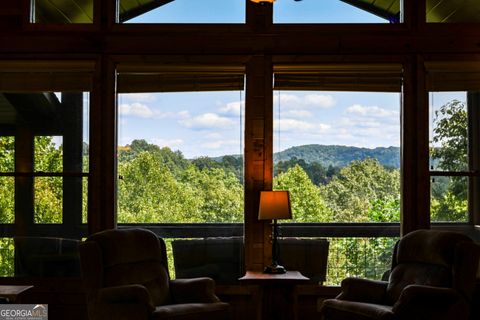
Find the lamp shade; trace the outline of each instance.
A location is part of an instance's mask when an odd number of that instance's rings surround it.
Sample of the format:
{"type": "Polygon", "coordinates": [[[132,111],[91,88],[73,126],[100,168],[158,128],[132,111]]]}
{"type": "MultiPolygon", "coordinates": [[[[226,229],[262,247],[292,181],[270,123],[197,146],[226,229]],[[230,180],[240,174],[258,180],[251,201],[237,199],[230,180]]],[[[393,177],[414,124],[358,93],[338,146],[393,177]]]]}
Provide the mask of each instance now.
{"type": "Polygon", "coordinates": [[[261,220],[291,219],[292,215],[289,196],[289,191],[261,191],[260,198],[259,212],[258,219],[261,220]]]}

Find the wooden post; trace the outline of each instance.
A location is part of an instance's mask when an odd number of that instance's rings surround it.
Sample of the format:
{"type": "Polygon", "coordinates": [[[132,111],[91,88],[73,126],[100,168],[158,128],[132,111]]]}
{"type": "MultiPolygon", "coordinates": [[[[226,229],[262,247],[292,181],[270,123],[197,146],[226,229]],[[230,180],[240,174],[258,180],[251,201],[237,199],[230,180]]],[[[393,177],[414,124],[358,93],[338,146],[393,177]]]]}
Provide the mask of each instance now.
{"type": "Polygon", "coordinates": [[[405,65],[402,115],[401,120],[402,133],[401,140],[401,186],[402,190],[401,205],[401,234],[402,236],[414,230],[430,227],[430,194],[429,171],[429,136],[428,95],[425,84],[425,70],[422,57],[414,56],[412,60],[405,65]]]}
{"type": "Polygon", "coordinates": [[[273,161],[272,150],[272,135],[273,127],[272,104],[272,68],[271,57],[259,55],[254,57],[247,63],[246,100],[245,142],[245,258],[246,270],[261,270],[271,259],[271,228],[270,223],[258,220],[259,193],[263,190],[272,190],[272,165],[273,161]]]}

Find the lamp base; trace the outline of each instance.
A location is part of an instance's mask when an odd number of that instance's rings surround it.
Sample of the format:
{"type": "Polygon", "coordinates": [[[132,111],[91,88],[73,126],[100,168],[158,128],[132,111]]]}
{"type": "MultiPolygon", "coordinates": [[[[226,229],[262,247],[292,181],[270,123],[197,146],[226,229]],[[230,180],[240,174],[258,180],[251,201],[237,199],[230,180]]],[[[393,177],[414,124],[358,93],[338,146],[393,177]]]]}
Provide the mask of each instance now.
{"type": "Polygon", "coordinates": [[[263,273],[270,274],[283,274],[287,272],[285,268],[283,266],[275,264],[271,264],[273,265],[268,266],[264,269],[263,273]]]}

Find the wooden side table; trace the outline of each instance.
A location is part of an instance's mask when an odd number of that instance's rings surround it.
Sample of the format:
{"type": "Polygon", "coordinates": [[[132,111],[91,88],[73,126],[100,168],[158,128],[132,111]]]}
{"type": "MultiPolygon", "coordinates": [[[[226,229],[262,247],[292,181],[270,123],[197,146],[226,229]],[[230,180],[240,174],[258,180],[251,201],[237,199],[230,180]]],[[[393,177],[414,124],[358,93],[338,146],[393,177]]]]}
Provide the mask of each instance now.
{"type": "Polygon", "coordinates": [[[257,319],[268,320],[272,319],[279,320],[298,320],[298,305],[296,297],[294,294],[295,285],[307,282],[309,279],[297,271],[288,271],[284,274],[266,274],[262,272],[252,271],[247,271],[245,275],[239,279],[242,283],[259,285],[259,293],[260,307],[257,313],[257,319]]]}
{"type": "Polygon", "coordinates": [[[15,303],[20,294],[34,287],[31,285],[0,285],[0,298],[4,298],[8,300],[9,303],[15,303]]]}

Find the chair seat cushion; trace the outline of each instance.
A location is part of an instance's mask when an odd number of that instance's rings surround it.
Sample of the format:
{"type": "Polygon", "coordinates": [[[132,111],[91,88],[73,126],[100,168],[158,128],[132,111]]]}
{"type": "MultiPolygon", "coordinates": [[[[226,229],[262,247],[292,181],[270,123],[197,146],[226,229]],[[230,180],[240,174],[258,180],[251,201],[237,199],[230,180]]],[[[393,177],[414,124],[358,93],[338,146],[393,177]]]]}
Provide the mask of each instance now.
{"type": "Polygon", "coordinates": [[[358,302],[333,299],[328,299],[323,302],[322,311],[325,316],[325,319],[331,319],[340,320],[344,319],[353,320],[370,320],[374,319],[383,320],[394,320],[396,318],[392,311],[392,306],[358,302]]]}
{"type": "Polygon", "coordinates": [[[177,304],[168,305],[156,307],[151,319],[156,320],[172,319],[179,320],[202,319],[215,320],[219,319],[224,320],[229,319],[229,304],[220,302],[215,303],[199,303],[177,304]]]}

